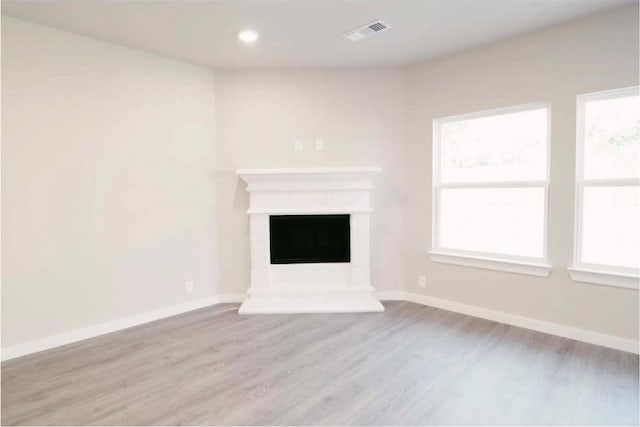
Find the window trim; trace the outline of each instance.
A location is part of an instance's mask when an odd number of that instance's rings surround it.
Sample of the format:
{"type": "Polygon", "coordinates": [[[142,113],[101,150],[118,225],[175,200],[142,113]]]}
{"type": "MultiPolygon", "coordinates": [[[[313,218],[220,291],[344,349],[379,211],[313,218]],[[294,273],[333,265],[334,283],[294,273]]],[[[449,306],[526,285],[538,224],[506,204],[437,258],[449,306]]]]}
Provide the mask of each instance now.
{"type": "Polygon", "coordinates": [[[429,254],[431,261],[479,268],[546,277],[550,272],[552,268],[548,261],[548,228],[550,173],[551,104],[543,101],[523,104],[437,118],[433,120],[432,153],[432,230],[431,249],[429,254]],[[440,144],[440,129],[443,124],[458,121],[526,111],[545,108],[547,121],[546,137],[546,164],[544,180],[513,181],[462,183],[442,183],[440,179],[441,174],[440,144]],[[542,188],[544,192],[543,245],[543,252],[541,257],[527,257],[496,253],[469,251],[442,247],[439,243],[440,207],[440,190],[451,188],[481,188],[485,189],[506,188],[542,188]]]}
{"type": "Polygon", "coordinates": [[[639,279],[637,275],[633,274],[627,274],[620,272],[614,272],[584,267],[569,267],[568,269],[571,280],[578,282],[595,284],[626,288],[638,290],[639,288],[639,279]]]}
{"type": "Polygon", "coordinates": [[[428,252],[432,262],[484,269],[514,273],[542,277],[547,277],[550,273],[552,269],[551,265],[543,263],[510,260],[500,257],[497,258],[481,255],[462,254],[457,251],[452,252],[451,250],[443,251],[436,251],[432,250],[428,252]]]}
{"type": "Polygon", "coordinates": [[[574,214],[573,264],[568,268],[569,274],[573,281],[635,289],[639,289],[638,281],[639,277],[638,269],[582,262],[583,210],[584,191],[585,187],[611,187],[640,186],[639,178],[584,179],[585,111],[588,102],[612,99],[630,95],[637,95],[640,90],[640,86],[633,86],[624,88],[581,94],[576,97],[576,140],[574,214]]]}

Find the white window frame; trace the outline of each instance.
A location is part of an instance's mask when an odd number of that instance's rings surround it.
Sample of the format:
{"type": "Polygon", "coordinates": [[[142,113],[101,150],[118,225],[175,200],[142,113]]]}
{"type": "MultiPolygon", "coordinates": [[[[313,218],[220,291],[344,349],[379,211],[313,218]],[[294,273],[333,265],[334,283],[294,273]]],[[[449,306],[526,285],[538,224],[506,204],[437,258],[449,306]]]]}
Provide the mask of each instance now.
{"type": "Polygon", "coordinates": [[[433,154],[432,163],[433,167],[432,196],[432,247],[429,253],[431,261],[435,262],[538,276],[545,277],[549,275],[552,267],[548,264],[547,251],[548,219],[548,204],[550,172],[550,141],[551,119],[551,104],[543,102],[525,104],[433,119],[433,154]],[[442,184],[440,166],[440,129],[443,124],[458,121],[526,111],[545,108],[547,116],[546,161],[545,179],[533,181],[522,181],[454,183],[442,184]],[[527,257],[504,254],[488,253],[440,247],[439,228],[441,203],[440,194],[443,189],[454,189],[456,188],[492,189],[505,188],[540,188],[544,189],[543,248],[543,257],[527,257]]]}
{"type": "Polygon", "coordinates": [[[638,290],[638,269],[588,263],[582,262],[583,216],[584,212],[583,207],[584,191],[585,187],[605,187],[640,186],[640,179],[634,178],[584,179],[585,111],[587,102],[611,99],[638,94],[639,86],[577,95],[576,108],[576,166],[575,189],[574,236],[574,244],[573,265],[568,268],[570,276],[574,281],[629,288],[638,290]]]}

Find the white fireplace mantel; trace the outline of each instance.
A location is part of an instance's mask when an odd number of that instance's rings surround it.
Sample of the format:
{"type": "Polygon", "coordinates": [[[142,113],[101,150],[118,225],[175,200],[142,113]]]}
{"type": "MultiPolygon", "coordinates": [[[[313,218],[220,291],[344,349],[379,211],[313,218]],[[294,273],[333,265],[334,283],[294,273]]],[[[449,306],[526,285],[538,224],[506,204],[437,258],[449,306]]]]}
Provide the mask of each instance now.
{"type": "Polygon", "coordinates": [[[382,170],[377,167],[346,167],[338,168],[239,169],[236,174],[247,183],[247,190],[250,194],[250,205],[247,212],[250,216],[251,282],[247,297],[238,311],[243,314],[258,313],[345,312],[384,311],[383,305],[373,296],[374,289],[370,282],[370,217],[371,213],[370,194],[373,188],[372,179],[382,170]],[[269,215],[292,215],[318,214],[348,214],[350,218],[351,263],[270,264],[269,215]]]}

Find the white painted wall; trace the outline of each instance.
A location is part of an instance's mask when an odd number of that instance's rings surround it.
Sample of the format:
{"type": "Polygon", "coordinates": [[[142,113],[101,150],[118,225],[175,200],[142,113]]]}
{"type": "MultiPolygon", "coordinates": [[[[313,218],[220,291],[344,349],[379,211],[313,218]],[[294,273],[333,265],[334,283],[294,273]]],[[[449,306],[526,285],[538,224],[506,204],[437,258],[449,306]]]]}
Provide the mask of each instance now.
{"type": "Polygon", "coordinates": [[[203,298],[217,291],[218,240],[215,219],[214,72],[206,69],[73,35],[11,18],[2,17],[2,344],[3,347],[203,298]],[[195,280],[195,293],[185,295],[185,280],[195,280]]]}
{"type": "Polygon", "coordinates": [[[226,292],[245,292],[249,283],[248,194],[244,183],[234,174],[238,168],[341,166],[380,166],[384,171],[374,184],[371,246],[372,284],[377,290],[402,289],[404,282],[403,246],[404,242],[404,171],[403,167],[404,93],[403,71],[399,69],[380,69],[376,70],[326,71],[216,71],[216,126],[218,150],[217,202],[220,236],[223,248],[220,254],[220,276],[226,292]],[[294,139],[303,140],[303,152],[293,152],[294,139]],[[315,151],[315,138],[324,138],[324,151],[315,151]]]}
{"type": "Polygon", "coordinates": [[[408,199],[406,214],[407,291],[466,304],[631,339],[638,340],[638,292],[633,290],[571,282],[566,267],[572,263],[575,154],[575,114],[576,94],[638,85],[638,7],[631,6],[560,25],[444,58],[409,67],[407,71],[407,113],[406,176],[408,199]],[[431,243],[431,205],[432,119],[439,117],[525,103],[535,101],[551,102],[552,109],[550,211],[549,220],[549,256],[554,269],[549,278],[542,278],[433,263],[426,257],[431,243]],[[417,288],[417,274],[427,275],[427,288],[417,288]]]}

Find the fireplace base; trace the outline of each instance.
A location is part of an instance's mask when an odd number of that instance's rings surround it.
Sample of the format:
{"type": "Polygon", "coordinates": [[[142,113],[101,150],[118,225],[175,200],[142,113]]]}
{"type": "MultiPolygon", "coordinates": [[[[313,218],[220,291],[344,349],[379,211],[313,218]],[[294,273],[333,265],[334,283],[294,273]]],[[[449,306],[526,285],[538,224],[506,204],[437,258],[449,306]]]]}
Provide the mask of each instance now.
{"type": "Polygon", "coordinates": [[[261,314],[284,313],[333,313],[356,312],[381,312],[385,310],[380,301],[372,296],[373,288],[360,290],[347,291],[341,290],[337,292],[333,291],[312,291],[298,292],[290,290],[272,290],[267,293],[250,292],[248,296],[239,308],[239,314],[261,314]]]}

